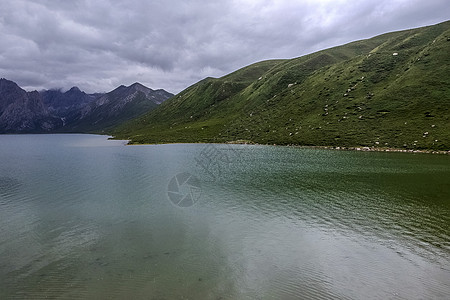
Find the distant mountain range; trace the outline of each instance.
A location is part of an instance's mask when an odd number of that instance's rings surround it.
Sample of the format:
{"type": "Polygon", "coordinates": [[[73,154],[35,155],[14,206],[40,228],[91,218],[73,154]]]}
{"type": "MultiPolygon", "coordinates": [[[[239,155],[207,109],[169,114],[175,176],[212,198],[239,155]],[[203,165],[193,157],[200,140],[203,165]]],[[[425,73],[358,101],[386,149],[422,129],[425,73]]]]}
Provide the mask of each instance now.
{"type": "Polygon", "coordinates": [[[102,132],[123,122],[139,116],[155,108],[174,95],[164,90],[153,90],[137,83],[127,87],[121,86],[108,93],[87,94],[75,86],[64,93],[60,90],[50,90],[27,92],[19,87],[15,82],[1,78],[0,83],[0,133],[39,133],[62,132],[102,132]]]}
{"type": "Polygon", "coordinates": [[[200,142],[250,142],[266,144],[365,147],[389,147],[393,148],[450,150],[450,20],[437,25],[385,34],[369,39],[354,42],[293,59],[264,61],[245,67],[221,78],[207,78],[193,85],[143,116],[120,125],[113,133],[118,138],[129,139],[133,143],[200,142]]]}

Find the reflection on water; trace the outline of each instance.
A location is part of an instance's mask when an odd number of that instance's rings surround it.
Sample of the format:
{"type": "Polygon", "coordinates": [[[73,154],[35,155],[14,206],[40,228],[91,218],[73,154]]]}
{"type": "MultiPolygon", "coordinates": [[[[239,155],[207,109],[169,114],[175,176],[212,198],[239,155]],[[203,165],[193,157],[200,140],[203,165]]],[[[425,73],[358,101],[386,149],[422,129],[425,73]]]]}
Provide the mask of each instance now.
{"type": "MultiPolygon", "coordinates": [[[[180,145],[124,146],[122,141],[107,141],[106,137],[89,135],[10,135],[0,137],[0,299],[86,298],[181,299],[380,299],[388,298],[411,299],[449,299],[450,292],[450,156],[420,154],[343,152],[281,147],[234,145],[180,145]],[[168,196],[169,182],[180,174],[189,174],[201,183],[201,195],[195,205],[183,208],[175,205],[168,196]]],[[[179,194],[187,194],[189,189],[180,189],[179,194]]]]}

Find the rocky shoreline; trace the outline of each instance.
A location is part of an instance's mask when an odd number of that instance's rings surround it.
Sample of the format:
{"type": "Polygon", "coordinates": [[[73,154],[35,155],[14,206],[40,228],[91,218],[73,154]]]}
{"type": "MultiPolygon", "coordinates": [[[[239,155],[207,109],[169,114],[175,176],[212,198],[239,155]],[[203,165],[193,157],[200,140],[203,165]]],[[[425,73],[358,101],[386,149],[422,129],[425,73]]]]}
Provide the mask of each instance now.
{"type": "Polygon", "coordinates": [[[334,147],[328,147],[324,146],[326,147],[317,147],[320,148],[338,150],[358,151],[371,152],[391,152],[412,153],[417,153],[438,154],[445,154],[450,155],[450,151],[430,150],[407,149],[392,148],[388,148],[366,147],[338,147],[340,146],[334,147]]]}
{"type": "MultiPolygon", "coordinates": [[[[171,144],[225,144],[248,145],[257,145],[276,146],[293,147],[315,149],[337,150],[342,151],[352,151],[375,152],[381,152],[414,153],[437,154],[443,155],[450,155],[450,150],[447,151],[443,150],[419,149],[402,149],[398,148],[378,147],[366,147],[368,146],[360,147],[354,147],[332,146],[312,146],[289,144],[285,145],[277,144],[263,144],[257,143],[247,140],[240,140],[216,143],[212,142],[192,142],[188,143],[184,142],[174,142],[168,143],[164,142],[160,143],[135,143],[130,140],[125,140],[128,142],[127,145],[148,145],[171,144]]],[[[110,139],[118,139],[115,137],[110,137],[110,139]]]]}
{"type": "MultiPolygon", "coordinates": [[[[402,149],[398,148],[378,147],[366,147],[368,146],[360,147],[352,147],[330,146],[308,146],[296,145],[292,144],[284,145],[273,144],[273,146],[285,146],[306,148],[319,149],[337,150],[344,151],[353,151],[376,152],[388,152],[411,153],[415,153],[438,154],[445,154],[450,155],[450,150],[446,151],[442,150],[418,149],[402,149]]],[[[243,140],[236,140],[238,141],[227,142],[227,144],[242,144],[261,145],[250,141],[243,140]]],[[[267,145],[272,145],[271,143],[267,145]]]]}

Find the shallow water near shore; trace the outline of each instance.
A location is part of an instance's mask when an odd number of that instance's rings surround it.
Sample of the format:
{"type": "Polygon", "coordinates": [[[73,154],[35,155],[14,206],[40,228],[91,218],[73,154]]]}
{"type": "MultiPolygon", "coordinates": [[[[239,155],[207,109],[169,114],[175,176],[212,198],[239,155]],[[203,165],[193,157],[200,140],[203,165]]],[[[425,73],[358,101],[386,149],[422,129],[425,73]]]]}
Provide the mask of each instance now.
{"type": "Polygon", "coordinates": [[[186,144],[125,146],[123,141],[109,141],[106,136],[88,135],[0,135],[0,299],[331,299],[450,299],[450,157],[446,155],[343,151],[267,146],[186,144]]]}

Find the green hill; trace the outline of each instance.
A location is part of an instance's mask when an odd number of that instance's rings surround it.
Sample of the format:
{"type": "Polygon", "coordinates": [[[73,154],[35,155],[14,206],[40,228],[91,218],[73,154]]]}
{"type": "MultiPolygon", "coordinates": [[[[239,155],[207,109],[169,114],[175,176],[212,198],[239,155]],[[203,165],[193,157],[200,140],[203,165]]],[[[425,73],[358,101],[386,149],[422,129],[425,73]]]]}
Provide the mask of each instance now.
{"type": "Polygon", "coordinates": [[[355,42],[289,60],[273,60],[256,63],[221,78],[207,78],[193,85],[162,104],[156,109],[115,129],[113,133],[117,138],[130,139],[132,143],[207,142],[232,142],[242,140],[256,143],[328,146],[368,146],[419,149],[450,150],[450,21],[437,25],[381,35],[370,39],[355,42]]]}

